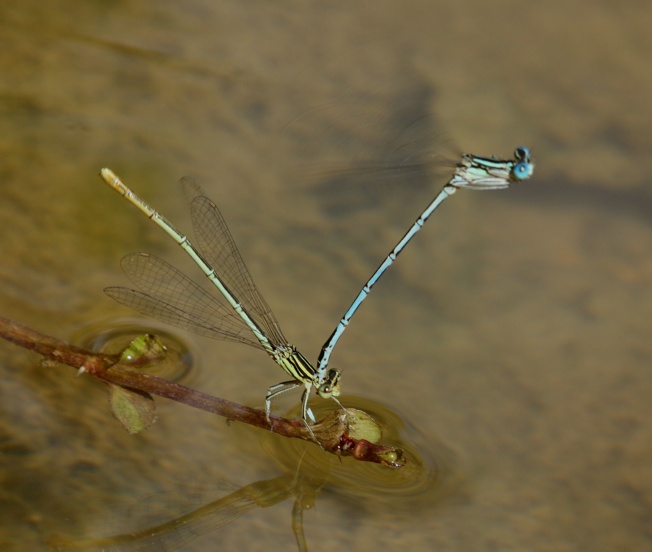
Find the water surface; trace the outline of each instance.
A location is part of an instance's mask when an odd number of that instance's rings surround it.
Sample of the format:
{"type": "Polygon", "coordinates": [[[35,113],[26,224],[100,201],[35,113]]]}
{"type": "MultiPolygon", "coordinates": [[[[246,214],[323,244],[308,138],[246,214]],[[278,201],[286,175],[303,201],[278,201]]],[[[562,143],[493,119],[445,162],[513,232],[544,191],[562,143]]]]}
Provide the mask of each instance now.
{"type": "MultiPolygon", "coordinates": [[[[444,448],[460,483],[444,503],[402,500],[400,507],[377,507],[326,485],[303,521],[310,550],[398,548],[414,550],[652,550],[652,392],[650,330],[652,271],[652,199],[647,186],[651,169],[649,36],[650,6],[642,2],[546,3],[419,2],[251,3],[232,2],[80,3],[62,1],[0,6],[0,164],[1,314],[66,340],[129,314],[102,295],[102,287],[125,282],[118,263],[124,253],[142,249],[162,256],[192,273],[193,269],[169,239],[100,183],[98,169],[107,165],[184,230],[191,227],[177,179],[192,173],[222,209],[252,274],[292,342],[312,359],[365,279],[439,188],[444,178],[428,167],[353,178],[345,172],[361,164],[424,160],[433,143],[483,155],[509,156],[516,145],[530,145],[537,164],[534,179],[518,188],[494,193],[461,192],[446,203],[373,292],[334,352],[333,365],[344,369],[343,392],[380,401],[396,412],[437,454],[444,448]]],[[[243,486],[284,475],[251,433],[180,405],[159,401],[159,422],[142,436],[128,436],[109,414],[102,386],[63,367],[42,367],[33,355],[1,343],[0,466],[3,550],[41,549],[49,534],[100,536],[120,528],[120,516],[136,505],[147,511],[143,496],[182,496],[192,485],[243,486]]],[[[260,351],[178,333],[197,360],[191,385],[230,399],[261,405],[266,388],[284,376],[260,351]]],[[[183,549],[287,550],[294,546],[290,515],[292,501],[254,511],[183,549]]],[[[299,397],[288,397],[278,408],[294,405],[299,397]]]]}

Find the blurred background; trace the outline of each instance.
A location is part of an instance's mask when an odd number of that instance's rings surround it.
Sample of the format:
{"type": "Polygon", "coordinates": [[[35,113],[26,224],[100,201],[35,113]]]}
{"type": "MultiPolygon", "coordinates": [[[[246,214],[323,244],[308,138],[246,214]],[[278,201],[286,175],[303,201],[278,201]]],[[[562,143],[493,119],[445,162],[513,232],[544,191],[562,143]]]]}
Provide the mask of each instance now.
{"type": "MultiPolygon", "coordinates": [[[[101,182],[97,172],[106,166],[187,233],[192,228],[178,178],[192,174],[221,209],[255,280],[292,343],[312,360],[363,283],[448,178],[451,169],[432,163],[442,156],[455,161],[462,152],[508,158],[521,143],[531,148],[536,166],[532,180],[508,190],[488,193],[462,191],[445,203],[375,289],[336,348],[331,365],[343,369],[342,392],[378,401],[401,417],[427,458],[446,448],[459,484],[437,508],[403,496],[388,506],[371,507],[375,496],[353,498],[326,484],[314,510],[305,512],[304,527],[310,550],[400,548],[414,550],[652,550],[652,392],[650,328],[652,273],[652,195],[647,188],[652,168],[650,38],[652,7],[648,2],[385,1],[319,2],[280,1],[88,2],[26,0],[0,4],[0,315],[77,344],[126,320],[148,325],[103,295],[103,286],[125,283],[118,260],[132,250],[156,253],[200,280],[200,275],[173,242],[101,182]]],[[[237,487],[282,473],[261,449],[257,434],[181,405],[157,400],[160,421],[143,435],[130,436],[111,418],[102,385],[63,367],[41,366],[37,356],[0,342],[0,543],[3,550],[41,550],[49,535],[98,536],[121,531],[120,518],[137,508],[185,494],[184,484],[227,481],[237,487]]],[[[255,349],[216,342],[166,328],[188,347],[194,362],[187,384],[235,401],[262,406],[267,388],[285,377],[275,364],[255,349]]],[[[252,513],[182,547],[162,542],[171,549],[287,550],[294,547],[289,502],[252,513]]],[[[279,410],[296,404],[298,396],[280,400],[279,410]]]]}

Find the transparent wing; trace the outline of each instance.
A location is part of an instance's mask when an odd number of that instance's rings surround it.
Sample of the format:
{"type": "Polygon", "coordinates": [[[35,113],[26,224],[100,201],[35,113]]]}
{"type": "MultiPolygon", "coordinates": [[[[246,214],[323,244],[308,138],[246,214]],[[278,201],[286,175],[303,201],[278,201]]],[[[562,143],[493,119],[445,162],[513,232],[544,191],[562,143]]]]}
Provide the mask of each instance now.
{"type": "Polygon", "coordinates": [[[148,316],[201,335],[217,339],[240,342],[259,348],[263,348],[244,321],[230,308],[191,280],[177,269],[158,257],[144,253],[133,253],[124,257],[121,262],[124,272],[140,291],[123,287],[109,287],[104,290],[107,295],[121,304],[148,316]]]}
{"type": "Polygon", "coordinates": [[[187,196],[190,200],[191,216],[197,241],[197,247],[202,255],[212,267],[250,316],[269,338],[273,346],[288,344],[270,308],[258,291],[222,215],[215,204],[204,195],[200,187],[192,179],[184,178],[182,182],[187,196]]]}

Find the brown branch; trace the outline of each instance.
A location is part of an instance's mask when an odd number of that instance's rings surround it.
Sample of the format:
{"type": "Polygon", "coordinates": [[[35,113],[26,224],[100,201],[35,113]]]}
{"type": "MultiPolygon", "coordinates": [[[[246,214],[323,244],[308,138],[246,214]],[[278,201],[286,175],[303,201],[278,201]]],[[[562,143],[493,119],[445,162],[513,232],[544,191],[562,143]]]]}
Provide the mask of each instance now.
{"type": "MultiPolygon", "coordinates": [[[[313,440],[308,430],[302,422],[271,416],[268,422],[265,412],[216,397],[176,383],[139,371],[120,363],[120,355],[108,355],[85,350],[39,332],[0,316],[0,337],[57,362],[70,366],[110,384],[159,396],[234,420],[272,431],[286,437],[313,440]]],[[[344,456],[352,456],[359,460],[378,463],[392,467],[401,467],[404,463],[401,450],[373,443],[361,438],[353,438],[349,422],[353,409],[345,410],[341,409],[330,413],[311,428],[315,437],[325,451],[344,456]]]]}

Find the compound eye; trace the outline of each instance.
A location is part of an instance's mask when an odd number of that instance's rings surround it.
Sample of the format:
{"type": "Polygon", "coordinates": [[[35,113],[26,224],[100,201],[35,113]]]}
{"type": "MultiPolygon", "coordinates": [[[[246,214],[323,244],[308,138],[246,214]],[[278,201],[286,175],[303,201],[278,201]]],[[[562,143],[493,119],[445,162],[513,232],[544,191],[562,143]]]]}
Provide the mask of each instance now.
{"type": "Polygon", "coordinates": [[[530,175],[530,163],[521,162],[516,165],[513,170],[513,175],[514,173],[515,178],[520,179],[518,180],[527,179],[530,175]]]}
{"type": "Polygon", "coordinates": [[[530,149],[525,146],[520,146],[515,149],[514,155],[517,160],[520,161],[528,163],[530,162],[530,149]]]}
{"type": "Polygon", "coordinates": [[[331,397],[332,395],[332,389],[330,385],[328,384],[323,384],[319,389],[319,395],[323,398],[327,399],[331,397]]]}

